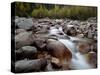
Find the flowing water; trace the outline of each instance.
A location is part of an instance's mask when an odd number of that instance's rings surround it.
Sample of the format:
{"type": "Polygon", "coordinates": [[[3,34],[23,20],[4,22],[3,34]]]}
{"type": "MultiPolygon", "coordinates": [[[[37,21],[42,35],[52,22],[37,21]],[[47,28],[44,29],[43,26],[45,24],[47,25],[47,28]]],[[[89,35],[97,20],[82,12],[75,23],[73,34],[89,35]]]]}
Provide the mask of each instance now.
{"type": "MultiPolygon", "coordinates": [[[[68,39],[64,38],[66,39],[62,38],[64,39],[57,37],[58,38],[58,42],[59,41],[63,44],[70,50],[72,54],[72,58],[70,68],[75,69],[88,69],[93,68],[87,63],[86,59],[79,51],[76,47],[76,43],[73,42],[73,40],[77,40],[75,41],[79,40],[83,40],[75,37],[73,37],[68,36],[68,37],[70,37],[70,39],[68,39]]],[[[62,33],[63,35],[63,36],[67,36],[64,32],[62,31],[62,27],[58,27],[60,28],[58,29],[55,27],[51,27],[49,33],[51,35],[57,35],[62,36],[62,35],[59,35],[59,33],[62,33]]]]}

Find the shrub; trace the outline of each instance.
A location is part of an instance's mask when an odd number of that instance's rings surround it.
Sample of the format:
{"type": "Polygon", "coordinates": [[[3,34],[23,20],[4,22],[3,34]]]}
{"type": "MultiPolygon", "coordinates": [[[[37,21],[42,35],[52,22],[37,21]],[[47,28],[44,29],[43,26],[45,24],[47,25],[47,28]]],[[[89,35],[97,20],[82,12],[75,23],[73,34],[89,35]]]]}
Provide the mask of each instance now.
{"type": "Polygon", "coordinates": [[[33,9],[31,16],[34,17],[43,18],[48,16],[48,10],[46,9],[47,8],[41,5],[40,8],[36,9],[33,9]]]}

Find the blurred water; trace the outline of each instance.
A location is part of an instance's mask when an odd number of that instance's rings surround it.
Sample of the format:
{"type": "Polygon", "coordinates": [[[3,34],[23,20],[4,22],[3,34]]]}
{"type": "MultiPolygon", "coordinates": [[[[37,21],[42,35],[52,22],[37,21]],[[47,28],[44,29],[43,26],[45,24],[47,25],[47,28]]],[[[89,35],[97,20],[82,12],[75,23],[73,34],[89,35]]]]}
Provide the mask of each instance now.
{"type": "Polygon", "coordinates": [[[50,27],[49,34],[50,35],[58,35],[60,33],[59,29],[58,29],[55,27],[50,27]]]}
{"type": "Polygon", "coordinates": [[[75,54],[77,58],[77,59],[72,58],[71,62],[71,66],[69,66],[73,69],[88,69],[92,68],[86,61],[85,57],[81,54],[79,52],[75,54]]]}
{"type": "MultiPolygon", "coordinates": [[[[91,67],[87,62],[85,57],[80,53],[76,47],[76,44],[71,40],[77,40],[75,41],[79,40],[81,40],[75,37],[70,37],[70,39],[62,39],[58,37],[58,42],[59,40],[62,44],[66,45],[64,46],[66,47],[70,50],[72,54],[72,58],[70,66],[70,68],[75,69],[90,69],[91,67]]],[[[50,30],[50,34],[55,35],[59,35],[59,33],[63,33],[61,34],[66,35],[62,30],[62,27],[61,27],[58,29],[54,27],[55,28],[51,28],[50,30]]]]}

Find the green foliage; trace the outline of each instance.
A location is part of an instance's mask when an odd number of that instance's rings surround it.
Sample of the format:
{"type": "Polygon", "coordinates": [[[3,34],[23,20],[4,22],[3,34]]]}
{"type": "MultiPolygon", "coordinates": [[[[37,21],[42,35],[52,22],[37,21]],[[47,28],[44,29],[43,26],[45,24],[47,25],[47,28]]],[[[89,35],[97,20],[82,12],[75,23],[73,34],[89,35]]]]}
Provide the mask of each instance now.
{"type": "Polygon", "coordinates": [[[41,6],[37,9],[33,9],[32,14],[31,13],[32,17],[36,17],[41,18],[49,16],[48,15],[48,11],[44,6],[40,5],[41,6]]]}
{"type": "Polygon", "coordinates": [[[15,11],[16,9],[15,13],[16,15],[21,16],[29,16],[29,13],[28,13],[30,10],[30,4],[29,3],[17,2],[16,1],[15,8],[16,6],[15,11]]]}
{"type": "Polygon", "coordinates": [[[78,19],[82,19],[82,20],[86,19],[90,17],[97,17],[97,8],[95,7],[79,6],[65,6],[67,5],[62,6],[58,5],[53,5],[50,9],[50,5],[49,7],[44,4],[38,4],[32,5],[31,3],[29,4],[30,3],[17,2],[16,5],[16,15],[19,16],[25,16],[29,17],[27,16],[38,18],[42,18],[46,17],[53,18],[65,18],[78,19]]]}

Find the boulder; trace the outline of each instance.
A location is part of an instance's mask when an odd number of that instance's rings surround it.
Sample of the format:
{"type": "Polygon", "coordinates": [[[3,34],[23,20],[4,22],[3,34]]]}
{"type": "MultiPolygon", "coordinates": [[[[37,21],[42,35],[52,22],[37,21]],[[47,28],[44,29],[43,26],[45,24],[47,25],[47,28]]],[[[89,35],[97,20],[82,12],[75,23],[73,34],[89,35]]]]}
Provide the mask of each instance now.
{"type": "Polygon", "coordinates": [[[88,57],[88,61],[90,65],[94,68],[98,67],[97,66],[97,55],[94,51],[90,51],[87,55],[88,57]]]}
{"type": "Polygon", "coordinates": [[[41,51],[42,50],[44,49],[46,45],[45,42],[45,38],[35,38],[33,45],[36,47],[37,47],[37,49],[41,51]]]}
{"type": "Polygon", "coordinates": [[[77,46],[80,53],[85,54],[87,54],[91,49],[89,44],[87,43],[79,43],[77,46]]]}
{"type": "Polygon", "coordinates": [[[15,50],[16,56],[16,60],[17,60],[26,59],[24,58],[32,59],[37,58],[35,56],[37,52],[37,49],[33,46],[25,46],[17,50],[15,50]]]}
{"type": "Polygon", "coordinates": [[[49,39],[45,42],[47,43],[46,46],[47,51],[51,54],[51,56],[58,58],[62,64],[63,60],[67,59],[65,60],[70,61],[72,57],[72,54],[69,49],[64,46],[61,42],[53,39],[49,39]]]}
{"type": "Polygon", "coordinates": [[[18,26],[18,22],[19,23],[25,20],[26,18],[25,17],[21,17],[15,16],[15,20],[14,21],[16,26],[18,26]]]}
{"type": "Polygon", "coordinates": [[[19,34],[15,36],[15,39],[16,49],[20,48],[24,46],[31,45],[33,43],[34,39],[33,34],[32,36],[32,32],[21,32],[23,33],[19,33],[19,34]]]}
{"type": "Polygon", "coordinates": [[[37,24],[32,27],[34,33],[47,33],[49,28],[49,27],[50,26],[46,25],[37,24]]]}
{"type": "Polygon", "coordinates": [[[47,63],[46,59],[37,59],[35,60],[21,60],[16,62],[15,65],[15,72],[18,73],[32,72],[36,72],[39,71],[44,70],[47,64],[47,63]]]}
{"type": "Polygon", "coordinates": [[[65,33],[70,36],[76,36],[77,33],[76,28],[74,25],[66,25],[62,27],[64,28],[63,29],[64,33],[65,33]]]}
{"type": "Polygon", "coordinates": [[[32,19],[30,17],[29,19],[25,19],[25,20],[18,23],[18,26],[19,28],[28,30],[31,29],[34,24],[33,23],[32,19]]]}

